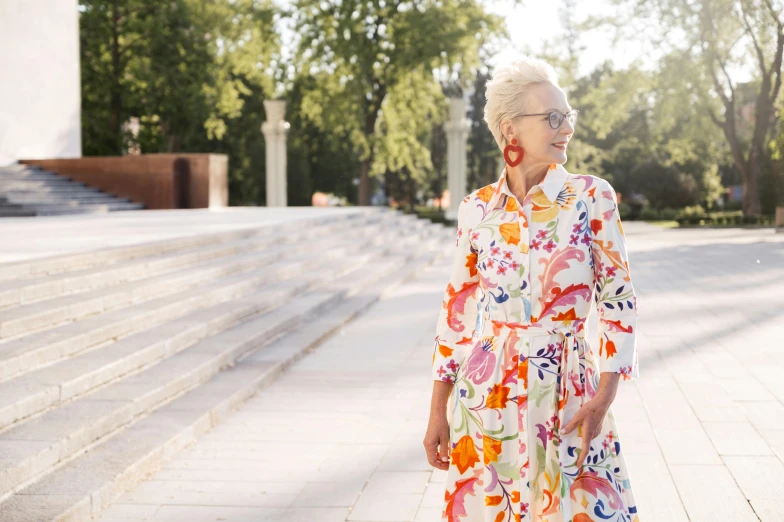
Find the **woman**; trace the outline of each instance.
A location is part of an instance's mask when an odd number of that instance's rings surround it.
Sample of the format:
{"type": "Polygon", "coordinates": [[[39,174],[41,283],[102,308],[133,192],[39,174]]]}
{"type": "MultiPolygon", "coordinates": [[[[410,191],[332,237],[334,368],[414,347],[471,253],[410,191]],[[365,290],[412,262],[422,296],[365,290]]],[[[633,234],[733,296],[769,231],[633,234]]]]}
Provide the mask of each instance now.
{"type": "Polygon", "coordinates": [[[611,407],[620,380],[639,377],[636,344],[637,307],[614,190],[608,182],[592,175],[574,174],[565,171],[567,145],[573,135],[577,112],[570,107],[551,66],[540,60],[525,58],[496,70],[488,84],[484,118],[504,154],[506,165],[498,181],[472,192],[460,202],[457,224],[457,252],[438,321],[432,365],[434,383],[430,419],[424,443],[431,466],[447,471],[442,520],[460,522],[539,521],[546,522],[639,521],[611,407]],[[585,339],[585,322],[594,299],[597,305],[599,340],[593,346],[585,339]]]}

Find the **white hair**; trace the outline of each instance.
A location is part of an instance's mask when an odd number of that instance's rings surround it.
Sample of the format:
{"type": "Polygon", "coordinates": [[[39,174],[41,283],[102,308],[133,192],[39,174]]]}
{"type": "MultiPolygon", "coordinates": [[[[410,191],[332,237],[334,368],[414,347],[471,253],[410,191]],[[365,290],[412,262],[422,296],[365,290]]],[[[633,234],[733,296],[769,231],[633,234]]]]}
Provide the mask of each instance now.
{"type": "Polygon", "coordinates": [[[552,66],[543,60],[524,55],[511,62],[495,69],[492,74],[492,78],[486,83],[486,103],[484,109],[484,119],[496,142],[502,150],[506,146],[507,141],[500,128],[500,123],[504,120],[510,119],[527,111],[527,91],[531,86],[543,83],[550,83],[555,86],[559,87],[556,73],[552,66]]]}

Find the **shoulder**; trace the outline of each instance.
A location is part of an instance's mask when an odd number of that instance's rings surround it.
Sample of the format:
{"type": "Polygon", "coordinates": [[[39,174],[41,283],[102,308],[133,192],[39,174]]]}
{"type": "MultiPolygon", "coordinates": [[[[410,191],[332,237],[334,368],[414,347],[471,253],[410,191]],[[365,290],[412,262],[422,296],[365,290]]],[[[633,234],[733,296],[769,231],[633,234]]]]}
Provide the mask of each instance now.
{"type": "Polygon", "coordinates": [[[572,186],[575,193],[587,195],[588,199],[592,204],[605,205],[608,200],[615,202],[616,198],[615,191],[610,182],[605,179],[594,175],[586,174],[574,174],[570,173],[566,181],[572,186]]]}
{"type": "Polygon", "coordinates": [[[605,179],[594,175],[569,173],[567,179],[567,181],[577,188],[578,191],[582,192],[582,191],[594,193],[612,190],[610,183],[605,179]]]}
{"type": "Polygon", "coordinates": [[[464,227],[473,228],[482,218],[486,207],[497,187],[498,181],[497,181],[474,190],[465,196],[460,203],[458,213],[458,219],[462,222],[464,227]]]}

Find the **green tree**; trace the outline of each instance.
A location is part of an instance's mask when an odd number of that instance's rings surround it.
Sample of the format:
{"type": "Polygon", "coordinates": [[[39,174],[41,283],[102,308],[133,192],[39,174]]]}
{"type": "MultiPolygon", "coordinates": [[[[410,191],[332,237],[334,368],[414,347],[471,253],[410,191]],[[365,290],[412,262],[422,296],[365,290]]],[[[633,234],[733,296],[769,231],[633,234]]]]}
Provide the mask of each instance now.
{"type": "Polygon", "coordinates": [[[642,0],[615,0],[616,5],[631,5],[633,10],[629,19],[606,18],[601,21],[615,25],[621,30],[633,31],[670,55],[682,53],[685,65],[678,72],[689,81],[693,110],[705,112],[713,123],[721,130],[728,145],[732,159],[742,178],[744,214],[752,215],[761,213],[759,186],[760,173],[770,154],[769,137],[775,118],[775,102],[780,92],[782,79],[782,54],[784,50],[784,7],[775,0],[703,0],[696,2],[685,0],[667,0],[659,2],[649,2],[642,0]],[[754,62],[756,77],[750,97],[733,78],[733,67],[743,66],[747,60],[754,62]],[[753,103],[754,117],[748,135],[745,139],[742,110],[745,103],[753,103]],[[738,50],[745,43],[751,51],[738,50]]]}
{"type": "Polygon", "coordinates": [[[501,32],[501,18],[486,13],[481,5],[474,0],[420,0],[400,1],[372,0],[366,3],[355,0],[295,0],[288,11],[300,39],[295,58],[295,69],[314,75],[320,88],[306,93],[301,109],[323,131],[348,135],[353,151],[360,157],[359,188],[358,200],[360,205],[369,205],[371,193],[370,176],[386,170],[372,167],[382,141],[389,141],[389,137],[380,135],[377,126],[387,95],[400,88],[399,82],[411,80],[410,73],[421,67],[426,71],[444,67],[459,71],[475,67],[477,63],[477,42],[482,35],[501,32]]]}

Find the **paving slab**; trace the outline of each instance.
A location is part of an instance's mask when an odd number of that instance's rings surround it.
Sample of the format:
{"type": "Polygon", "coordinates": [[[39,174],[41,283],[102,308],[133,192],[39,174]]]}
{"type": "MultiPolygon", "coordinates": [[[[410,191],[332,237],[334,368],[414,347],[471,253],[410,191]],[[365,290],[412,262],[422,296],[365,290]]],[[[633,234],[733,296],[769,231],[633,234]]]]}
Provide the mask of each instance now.
{"type": "MultiPolygon", "coordinates": [[[[436,264],[396,289],[282,374],[276,381],[190,445],[178,452],[156,473],[112,504],[102,515],[106,522],[185,520],[194,522],[220,520],[352,522],[440,522],[445,472],[428,468],[421,442],[427,421],[432,384],[428,372],[435,323],[449,269],[449,261],[436,264]],[[277,494],[274,502],[265,497],[274,482],[277,494]]],[[[643,522],[702,521],[784,521],[784,504],[778,494],[784,487],[784,378],[784,307],[784,236],[769,229],[668,230],[629,221],[625,226],[640,309],[640,380],[621,383],[613,409],[624,444],[633,488],[643,522]]],[[[588,333],[595,336],[595,320],[592,316],[588,333]]]]}

